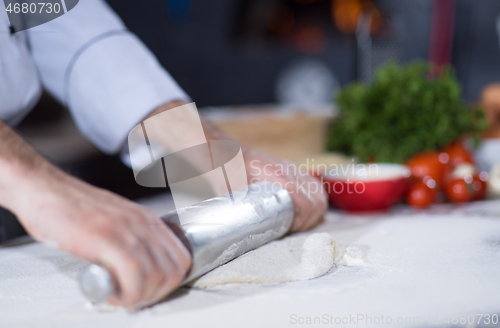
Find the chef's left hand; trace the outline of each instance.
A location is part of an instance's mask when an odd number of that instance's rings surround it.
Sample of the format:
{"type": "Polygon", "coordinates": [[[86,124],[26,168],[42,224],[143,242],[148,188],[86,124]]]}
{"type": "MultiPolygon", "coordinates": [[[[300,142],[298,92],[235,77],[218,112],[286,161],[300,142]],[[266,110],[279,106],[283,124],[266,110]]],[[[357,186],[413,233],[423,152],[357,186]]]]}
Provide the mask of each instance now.
{"type": "Polygon", "coordinates": [[[303,231],[309,229],[317,223],[327,208],[327,197],[326,192],[318,179],[310,176],[305,172],[301,172],[297,166],[289,161],[283,160],[249,149],[243,150],[249,184],[259,181],[267,181],[276,183],[288,191],[290,194],[296,210],[294,221],[291,231],[303,231]]]}
{"type": "MultiPolygon", "coordinates": [[[[321,183],[316,178],[308,176],[307,172],[300,172],[297,166],[290,162],[266,155],[247,148],[242,148],[247,171],[248,183],[253,183],[259,181],[267,181],[276,183],[282,187],[289,191],[296,210],[294,221],[291,231],[303,231],[308,229],[318,222],[327,208],[327,195],[321,183]]],[[[202,117],[201,121],[207,140],[231,140],[228,136],[202,117]]],[[[153,112],[147,117],[151,117],[164,111],[185,104],[182,100],[164,104],[153,112]]],[[[213,189],[218,190],[225,189],[227,184],[223,183],[221,187],[218,180],[215,182],[211,181],[213,189]]]]}

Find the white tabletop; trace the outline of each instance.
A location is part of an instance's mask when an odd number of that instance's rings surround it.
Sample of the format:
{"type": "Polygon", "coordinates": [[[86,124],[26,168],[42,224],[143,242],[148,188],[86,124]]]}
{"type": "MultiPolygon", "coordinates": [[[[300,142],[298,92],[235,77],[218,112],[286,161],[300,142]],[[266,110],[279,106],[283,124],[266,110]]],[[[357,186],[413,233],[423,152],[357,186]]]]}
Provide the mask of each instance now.
{"type": "MultiPolygon", "coordinates": [[[[0,248],[0,327],[201,327],[266,327],[307,326],[308,319],[327,326],[342,321],[351,325],[363,325],[391,320],[393,324],[404,321],[418,325],[437,319],[441,327],[448,324],[444,320],[460,320],[461,314],[477,323],[482,313],[482,325],[487,315],[500,314],[500,200],[467,204],[463,206],[437,205],[428,210],[418,212],[402,206],[384,214],[361,216],[349,215],[334,211],[327,212],[323,223],[310,232],[326,231],[339,240],[356,245],[365,252],[364,264],[332,269],[327,275],[313,280],[267,286],[233,285],[204,290],[182,288],[166,301],[138,313],[130,314],[121,309],[93,306],[84,300],[77,287],[75,280],[78,271],[86,264],[71,256],[34,242],[21,245],[0,248]]],[[[143,202],[160,213],[165,211],[166,197],[159,198],[143,202]]]]}

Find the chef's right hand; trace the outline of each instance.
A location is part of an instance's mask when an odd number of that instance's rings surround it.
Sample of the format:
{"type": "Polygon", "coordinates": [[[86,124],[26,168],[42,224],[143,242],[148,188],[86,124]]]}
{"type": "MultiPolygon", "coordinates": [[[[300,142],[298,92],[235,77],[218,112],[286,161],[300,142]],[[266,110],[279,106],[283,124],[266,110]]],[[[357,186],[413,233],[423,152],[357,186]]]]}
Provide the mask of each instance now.
{"type": "Polygon", "coordinates": [[[160,300],[180,285],[191,265],[191,258],[189,252],[174,234],[153,212],[119,196],[104,190],[93,187],[62,172],[48,164],[44,168],[25,172],[25,176],[19,181],[22,193],[11,197],[10,208],[18,217],[30,235],[39,241],[47,243],[82,259],[99,264],[108,269],[119,285],[119,294],[108,299],[111,304],[123,306],[131,310],[149,305],[160,300]]]}

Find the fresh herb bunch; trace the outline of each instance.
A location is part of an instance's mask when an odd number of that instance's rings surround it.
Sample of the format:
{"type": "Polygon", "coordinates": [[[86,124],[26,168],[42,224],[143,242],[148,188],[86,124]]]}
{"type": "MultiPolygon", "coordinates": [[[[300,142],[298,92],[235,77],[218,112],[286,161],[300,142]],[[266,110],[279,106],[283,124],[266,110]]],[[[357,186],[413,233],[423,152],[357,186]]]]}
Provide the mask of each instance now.
{"type": "Polygon", "coordinates": [[[445,68],[443,74],[436,78],[429,79],[430,65],[421,61],[405,66],[401,66],[391,63],[378,70],[370,84],[354,83],[342,89],[337,96],[337,104],[340,114],[339,118],[333,122],[330,128],[327,143],[327,149],[358,157],[362,161],[394,162],[398,163],[406,161],[415,154],[427,150],[436,150],[465,135],[471,136],[478,140],[479,134],[487,125],[482,109],[475,107],[470,108],[461,98],[461,89],[451,68],[445,68]]]}

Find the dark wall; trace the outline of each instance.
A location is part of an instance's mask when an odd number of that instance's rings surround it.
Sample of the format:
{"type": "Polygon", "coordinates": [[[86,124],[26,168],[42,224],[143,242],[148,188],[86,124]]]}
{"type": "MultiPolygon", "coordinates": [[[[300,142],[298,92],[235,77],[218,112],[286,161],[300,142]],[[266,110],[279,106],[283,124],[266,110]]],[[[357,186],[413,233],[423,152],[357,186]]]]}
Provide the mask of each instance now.
{"type": "MultiPolygon", "coordinates": [[[[242,4],[248,1],[226,0],[191,0],[191,12],[185,18],[177,18],[172,13],[168,13],[166,3],[174,0],[145,0],[140,3],[117,0],[108,0],[109,4],[117,11],[128,27],[140,37],[181,85],[200,106],[275,102],[274,89],[277,74],[289,63],[305,56],[293,48],[270,42],[262,43],[244,43],[235,36],[235,30],[241,15],[242,4]]],[[[500,80],[500,55],[498,37],[494,23],[500,11],[500,0],[458,0],[457,4],[453,58],[453,64],[464,89],[465,98],[470,101],[476,101],[480,91],[486,84],[500,80]]],[[[433,0],[380,0],[375,2],[394,18],[397,37],[400,43],[402,61],[407,62],[416,59],[427,59],[433,0]]],[[[323,52],[312,57],[319,58],[331,69],[343,85],[356,78],[356,42],[353,35],[344,35],[338,32],[329,35],[328,44],[323,52]]]]}
{"type": "Polygon", "coordinates": [[[465,98],[470,101],[474,101],[478,99],[481,91],[484,86],[493,82],[500,82],[500,48],[499,37],[496,27],[496,20],[500,13],[500,1],[494,0],[483,0],[479,1],[467,0],[457,0],[457,6],[455,32],[453,55],[453,63],[457,70],[457,74],[462,84],[465,98]]]}
{"type": "MultiPolygon", "coordinates": [[[[234,34],[239,16],[241,2],[232,0],[192,0],[192,15],[185,20],[177,21],[167,15],[165,0],[150,0],[142,1],[140,7],[133,2],[126,2],[118,0],[107,1],[120,15],[128,27],[140,37],[157,56],[161,62],[181,85],[200,106],[275,102],[274,87],[277,74],[286,64],[305,56],[291,48],[269,43],[250,45],[238,41],[234,34]]],[[[334,42],[329,42],[324,52],[314,57],[321,58],[337,76],[342,84],[354,79],[356,70],[355,55],[356,50],[355,41],[352,36],[337,35],[334,42]]]]}

